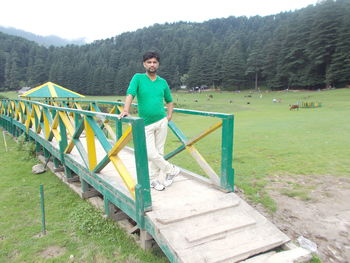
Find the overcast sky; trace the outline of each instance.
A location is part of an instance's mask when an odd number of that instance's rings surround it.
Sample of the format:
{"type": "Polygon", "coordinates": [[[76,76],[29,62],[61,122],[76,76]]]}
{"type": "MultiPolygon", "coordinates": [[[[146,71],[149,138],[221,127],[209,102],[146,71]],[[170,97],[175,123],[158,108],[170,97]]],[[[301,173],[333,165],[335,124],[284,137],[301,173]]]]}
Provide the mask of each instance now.
{"type": "Polygon", "coordinates": [[[317,0],[206,0],[152,0],[57,0],[0,0],[0,26],[18,28],[39,35],[56,35],[68,39],[85,38],[89,41],[111,37],[128,31],[132,31],[158,23],[185,21],[192,22],[201,22],[215,18],[224,18],[230,16],[247,16],[276,14],[283,11],[293,11],[316,3],[317,0]]]}

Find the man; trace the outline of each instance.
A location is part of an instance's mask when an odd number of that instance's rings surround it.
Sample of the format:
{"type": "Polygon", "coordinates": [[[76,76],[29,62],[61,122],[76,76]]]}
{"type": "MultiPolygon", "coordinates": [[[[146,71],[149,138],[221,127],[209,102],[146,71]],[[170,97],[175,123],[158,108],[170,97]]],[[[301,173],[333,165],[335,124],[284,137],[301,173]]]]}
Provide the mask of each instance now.
{"type": "Polygon", "coordinates": [[[157,75],[157,70],[160,63],[160,56],[155,52],[148,52],[143,55],[143,65],[146,71],[145,73],[139,73],[135,74],[130,82],[128,89],[123,112],[119,116],[119,118],[129,115],[130,105],[136,95],[138,102],[138,108],[139,116],[144,119],[145,125],[145,132],[148,157],[149,161],[151,185],[155,190],[161,191],[172,184],[174,177],[180,173],[180,169],[164,159],[164,146],[167,134],[167,123],[171,120],[173,111],[173,102],[170,90],[166,80],[157,75]],[[166,102],[167,114],[164,108],[164,100],[166,102]]]}

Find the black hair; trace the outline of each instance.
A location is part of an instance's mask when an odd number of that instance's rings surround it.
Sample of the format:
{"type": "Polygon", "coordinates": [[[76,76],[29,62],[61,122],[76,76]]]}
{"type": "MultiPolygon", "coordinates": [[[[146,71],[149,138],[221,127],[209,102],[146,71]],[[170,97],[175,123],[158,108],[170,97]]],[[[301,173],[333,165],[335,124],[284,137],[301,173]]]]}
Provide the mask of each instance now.
{"type": "Polygon", "coordinates": [[[153,51],[148,51],[150,52],[146,52],[143,56],[143,62],[144,62],[149,59],[154,58],[156,58],[159,63],[160,61],[160,57],[158,53],[153,51]]]}

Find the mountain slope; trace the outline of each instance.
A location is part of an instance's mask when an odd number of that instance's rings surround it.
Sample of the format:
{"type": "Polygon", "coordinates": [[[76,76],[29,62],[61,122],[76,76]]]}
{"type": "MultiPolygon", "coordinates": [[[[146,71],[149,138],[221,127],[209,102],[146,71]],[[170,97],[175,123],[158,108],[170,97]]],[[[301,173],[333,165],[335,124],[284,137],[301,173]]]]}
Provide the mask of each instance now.
{"type": "Polygon", "coordinates": [[[72,40],[70,40],[64,39],[54,35],[46,36],[42,36],[38,35],[22,30],[10,27],[6,27],[0,26],[0,32],[6,33],[7,34],[21,37],[35,42],[41,45],[48,47],[52,45],[53,46],[65,46],[70,44],[81,45],[86,44],[86,43],[83,38],[72,40]]]}

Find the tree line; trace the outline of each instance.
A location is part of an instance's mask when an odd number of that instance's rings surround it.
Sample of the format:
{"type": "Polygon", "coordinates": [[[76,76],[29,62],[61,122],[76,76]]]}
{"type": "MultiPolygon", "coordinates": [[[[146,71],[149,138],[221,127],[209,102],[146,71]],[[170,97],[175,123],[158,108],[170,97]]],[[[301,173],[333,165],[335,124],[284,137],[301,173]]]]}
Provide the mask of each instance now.
{"type": "Polygon", "coordinates": [[[342,87],[350,83],[350,0],[326,0],[299,10],[267,16],[241,17],[232,17],[211,20],[201,23],[178,22],[174,23],[158,24],[81,46],[69,45],[62,47],[44,47],[25,39],[0,33],[0,91],[17,90],[24,86],[33,87],[50,80],[69,89],[88,95],[124,95],[131,78],[135,72],[144,72],[140,58],[144,52],[150,50],[158,51],[161,55],[161,65],[159,74],[167,80],[171,88],[177,88],[184,84],[188,87],[205,86],[218,88],[229,91],[262,87],[276,90],[283,89],[311,89],[329,87],[342,87]]]}

